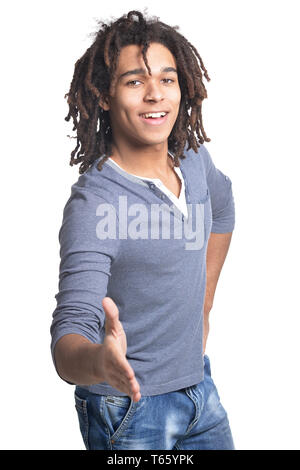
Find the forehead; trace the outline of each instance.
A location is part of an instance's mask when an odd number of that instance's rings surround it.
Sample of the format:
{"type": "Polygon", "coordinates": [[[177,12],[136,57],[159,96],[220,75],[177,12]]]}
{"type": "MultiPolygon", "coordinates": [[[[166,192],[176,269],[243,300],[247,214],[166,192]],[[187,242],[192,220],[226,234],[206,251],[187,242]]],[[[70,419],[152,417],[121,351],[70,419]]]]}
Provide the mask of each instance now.
{"type": "MultiPolygon", "coordinates": [[[[163,45],[159,43],[150,43],[150,44],[146,52],[147,61],[151,69],[151,71],[156,69],[159,70],[163,67],[171,66],[176,67],[176,62],[175,58],[169,49],[163,45]]],[[[122,48],[119,55],[117,69],[119,73],[124,72],[130,68],[146,68],[141,51],[143,46],[135,45],[129,45],[122,48]]]]}

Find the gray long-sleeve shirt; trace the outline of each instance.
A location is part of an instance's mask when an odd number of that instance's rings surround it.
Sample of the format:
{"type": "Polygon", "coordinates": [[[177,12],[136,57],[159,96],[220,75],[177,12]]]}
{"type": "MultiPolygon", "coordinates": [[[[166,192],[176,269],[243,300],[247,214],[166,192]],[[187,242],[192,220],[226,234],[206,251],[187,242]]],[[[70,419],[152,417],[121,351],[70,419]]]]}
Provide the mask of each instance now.
{"type": "MultiPolygon", "coordinates": [[[[127,337],[127,358],[139,383],[141,395],[156,395],[180,389],[200,382],[204,375],[203,350],[203,311],[206,283],[206,250],[210,232],[219,233],[233,232],[235,222],[235,209],[230,178],[216,168],[206,147],[202,144],[196,154],[192,149],[184,151],[186,158],[180,161],[180,168],[184,178],[188,217],[184,216],[163,191],[151,181],[131,175],[107,160],[100,171],[96,168],[100,158],[72,185],[71,194],[64,208],[62,225],[59,232],[60,256],[59,290],[55,297],[57,302],[51,327],[51,351],[55,367],[54,352],[55,344],[63,335],[74,333],[82,335],[94,343],[102,343],[105,335],[105,316],[101,301],[105,296],[112,297],[119,310],[119,317],[127,337]]],[[[84,387],[94,393],[122,396],[126,395],[105,382],[84,387]]]]}

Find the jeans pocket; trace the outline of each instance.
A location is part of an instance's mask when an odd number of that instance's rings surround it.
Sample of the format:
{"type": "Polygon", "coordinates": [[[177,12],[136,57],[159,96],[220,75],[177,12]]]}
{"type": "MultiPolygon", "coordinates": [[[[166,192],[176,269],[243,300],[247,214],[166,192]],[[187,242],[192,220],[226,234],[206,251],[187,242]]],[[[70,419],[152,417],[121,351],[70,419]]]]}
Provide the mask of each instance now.
{"type": "Polygon", "coordinates": [[[205,353],[204,358],[204,374],[206,374],[210,376],[211,378],[211,373],[210,360],[209,358],[205,353]]]}
{"type": "Polygon", "coordinates": [[[89,423],[87,407],[87,400],[79,397],[76,393],[74,393],[75,401],[75,406],[77,413],[79,422],[80,430],[86,449],[89,450],[88,436],[89,432],[89,423]]]}
{"type": "Polygon", "coordinates": [[[218,390],[211,376],[211,371],[210,360],[208,356],[204,354],[204,372],[205,386],[207,389],[208,396],[209,395],[213,394],[215,396],[215,400],[220,401],[218,390]]]}
{"type": "Polygon", "coordinates": [[[126,396],[118,396],[108,395],[102,397],[101,415],[109,430],[110,439],[115,442],[125,430],[129,423],[136,409],[136,405],[130,397],[126,396]]]}

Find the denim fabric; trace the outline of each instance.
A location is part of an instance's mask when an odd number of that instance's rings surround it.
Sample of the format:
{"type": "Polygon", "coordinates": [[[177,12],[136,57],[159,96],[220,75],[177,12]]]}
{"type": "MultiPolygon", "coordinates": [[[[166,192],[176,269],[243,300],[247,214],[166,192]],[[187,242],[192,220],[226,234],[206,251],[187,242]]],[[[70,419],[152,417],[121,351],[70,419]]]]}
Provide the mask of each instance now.
{"type": "Polygon", "coordinates": [[[129,396],[118,396],[94,394],[76,385],[75,394],[75,401],[82,437],[87,450],[231,450],[235,450],[227,413],[221,403],[217,389],[211,377],[210,359],[205,354],[204,359],[204,379],[198,384],[163,394],[150,396],[143,396],[136,404],[129,396]]]}

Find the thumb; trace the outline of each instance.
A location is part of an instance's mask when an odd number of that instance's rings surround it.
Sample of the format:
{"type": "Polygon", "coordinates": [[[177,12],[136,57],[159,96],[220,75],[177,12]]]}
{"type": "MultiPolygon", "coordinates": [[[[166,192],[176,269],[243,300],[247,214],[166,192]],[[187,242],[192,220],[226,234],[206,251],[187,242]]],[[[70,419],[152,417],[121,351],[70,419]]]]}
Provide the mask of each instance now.
{"type": "Polygon", "coordinates": [[[105,334],[112,334],[112,330],[116,332],[117,334],[120,329],[120,327],[122,328],[121,324],[119,321],[119,311],[117,306],[113,300],[109,297],[104,297],[102,301],[102,305],[105,313],[105,334]]]}

